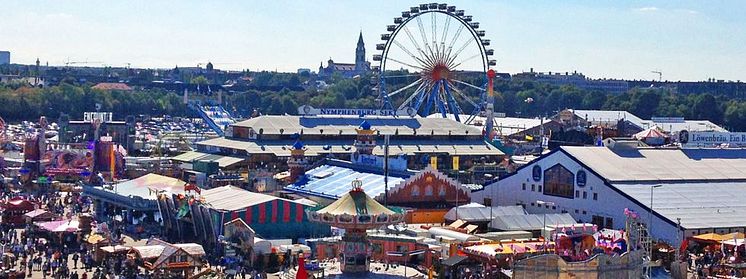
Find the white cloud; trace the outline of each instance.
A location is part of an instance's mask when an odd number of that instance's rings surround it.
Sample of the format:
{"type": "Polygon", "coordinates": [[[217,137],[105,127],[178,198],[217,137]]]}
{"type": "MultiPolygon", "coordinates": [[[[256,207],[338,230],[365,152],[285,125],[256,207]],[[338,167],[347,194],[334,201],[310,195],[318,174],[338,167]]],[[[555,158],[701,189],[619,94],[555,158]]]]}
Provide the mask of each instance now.
{"type": "Polygon", "coordinates": [[[686,9],[679,9],[681,10],[677,10],[691,15],[695,15],[699,13],[698,11],[686,9]]]}
{"type": "Polygon", "coordinates": [[[652,6],[648,6],[650,7],[645,7],[633,9],[636,11],[641,12],[655,12],[659,10],[659,8],[652,6]]]}

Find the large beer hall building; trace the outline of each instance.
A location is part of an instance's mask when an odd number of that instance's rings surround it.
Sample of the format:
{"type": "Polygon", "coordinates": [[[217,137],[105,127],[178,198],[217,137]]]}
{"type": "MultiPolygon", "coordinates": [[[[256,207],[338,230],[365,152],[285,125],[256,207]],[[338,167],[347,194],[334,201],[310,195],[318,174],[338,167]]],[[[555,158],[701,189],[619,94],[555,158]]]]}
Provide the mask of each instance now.
{"type": "Polygon", "coordinates": [[[632,143],[620,143],[607,142],[607,146],[564,146],[547,153],[487,186],[481,191],[472,193],[472,200],[487,203],[494,201],[500,206],[521,205],[530,213],[569,213],[579,222],[593,223],[601,227],[624,229],[627,215],[638,215],[641,222],[647,225],[649,213],[652,207],[652,236],[674,243],[685,237],[711,232],[720,233],[743,232],[746,225],[746,149],[691,149],[639,147],[632,143]]]}
{"type": "Polygon", "coordinates": [[[373,155],[384,155],[384,135],[390,135],[389,155],[394,156],[405,155],[410,169],[421,169],[432,163],[432,157],[437,158],[438,165],[445,169],[452,165],[452,158],[457,157],[462,169],[466,169],[476,162],[499,162],[504,153],[484,141],[480,128],[463,124],[453,120],[439,118],[368,116],[316,116],[264,115],[233,124],[227,129],[225,137],[211,139],[197,143],[197,153],[214,154],[243,158],[250,169],[266,167],[286,168],[287,159],[291,154],[292,146],[298,137],[303,141],[305,148],[305,157],[312,163],[322,158],[332,158],[348,160],[356,150],[354,143],[358,136],[357,130],[364,121],[377,130],[371,144],[376,146],[372,150],[373,155]]]}

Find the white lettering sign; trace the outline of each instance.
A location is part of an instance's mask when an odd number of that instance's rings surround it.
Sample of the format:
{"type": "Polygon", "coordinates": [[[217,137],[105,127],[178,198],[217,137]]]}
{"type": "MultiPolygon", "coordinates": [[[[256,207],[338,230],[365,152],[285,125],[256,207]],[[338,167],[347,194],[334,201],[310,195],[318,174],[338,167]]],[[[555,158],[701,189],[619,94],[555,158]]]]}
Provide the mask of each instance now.
{"type": "Polygon", "coordinates": [[[358,109],[336,108],[314,108],[308,105],[304,105],[300,107],[299,106],[298,111],[299,115],[349,115],[364,116],[368,115],[373,116],[406,116],[413,117],[416,115],[416,111],[413,108],[409,107],[398,110],[378,109],[358,109]]]}
{"type": "Polygon", "coordinates": [[[732,147],[741,147],[746,146],[746,133],[718,132],[689,132],[685,130],[680,132],[679,139],[682,144],[688,146],[711,147],[709,146],[729,145],[732,147]]]}

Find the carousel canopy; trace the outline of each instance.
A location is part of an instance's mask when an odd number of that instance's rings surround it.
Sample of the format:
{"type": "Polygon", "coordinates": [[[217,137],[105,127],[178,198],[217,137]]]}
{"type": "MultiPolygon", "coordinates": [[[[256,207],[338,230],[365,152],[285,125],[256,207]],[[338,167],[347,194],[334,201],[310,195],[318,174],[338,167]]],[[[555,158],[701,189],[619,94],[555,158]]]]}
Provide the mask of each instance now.
{"type": "Polygon", "coordinates": [[[362,191],[350,191],[331,204],[317,212],[320,214],[329,213],[335,215],[339,215],[346,214],[355,216],[360,215],[373,215],[388,214],[386,215],[397,214],[394,211],[382,205],[366,194],[362,191]]]}
{"type": "Polygon", "coordinates": [[[661,132],[657,126],[654,126],[650,128],[642,131],[632,136],[636,139],[641,140],[651,138],[663,138],[668,137],[662,132],[661,132]]]}

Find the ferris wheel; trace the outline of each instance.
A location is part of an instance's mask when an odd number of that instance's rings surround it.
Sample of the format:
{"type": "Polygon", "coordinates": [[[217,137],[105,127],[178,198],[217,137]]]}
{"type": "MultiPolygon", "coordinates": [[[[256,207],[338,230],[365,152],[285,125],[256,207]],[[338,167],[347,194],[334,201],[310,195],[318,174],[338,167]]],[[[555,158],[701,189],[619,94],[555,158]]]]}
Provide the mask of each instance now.
{"type": "Polygon", "coordinates": [[[383,109],[411,109],[421,116],[426,116],[434,113],[468,123],[480,112],[484,109],[487,73],[490,66],[496,65],[496,61],[489,58],[495,51],[487,48],[490,44],[490,40],[484,38],[485,30],[479,30],[480,23],[473,21],[472,16],[452,5],[433,3],[412,7],[394,19],[394,24],[387,26],[387,33],[381,35],[382,43],[376,45],[376,49],[382,53],[373,55],[373,60],[381,63],[373,68],[379,75],[377,87],[383,109]],[[467,119],[461,119],[463,115],[468,115],[467,119]]]}

